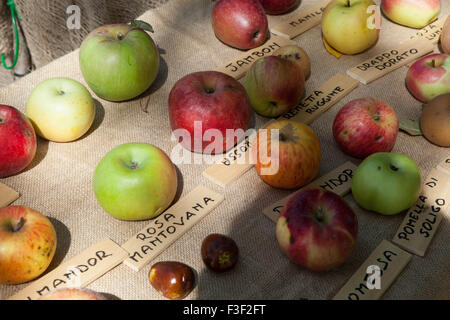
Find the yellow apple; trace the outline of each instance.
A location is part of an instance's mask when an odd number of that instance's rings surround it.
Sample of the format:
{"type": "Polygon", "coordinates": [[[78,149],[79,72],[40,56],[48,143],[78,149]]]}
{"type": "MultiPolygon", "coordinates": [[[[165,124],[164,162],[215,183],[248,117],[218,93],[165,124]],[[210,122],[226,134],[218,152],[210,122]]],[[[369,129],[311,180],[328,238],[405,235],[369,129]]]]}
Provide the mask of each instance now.
{"type": "Polygon", "coordinates": [[[85,86],[77,81],[66,78],[53,78],[44,81],[37,85],[32,91],[28,99],[26,107],[26,114],[33,124],[38,135],[48,140],[59,142],[67,142],[76,140],[85,134],[89,129],[94,121],[95,113],[95,103],[90,93],[85,86]]]}

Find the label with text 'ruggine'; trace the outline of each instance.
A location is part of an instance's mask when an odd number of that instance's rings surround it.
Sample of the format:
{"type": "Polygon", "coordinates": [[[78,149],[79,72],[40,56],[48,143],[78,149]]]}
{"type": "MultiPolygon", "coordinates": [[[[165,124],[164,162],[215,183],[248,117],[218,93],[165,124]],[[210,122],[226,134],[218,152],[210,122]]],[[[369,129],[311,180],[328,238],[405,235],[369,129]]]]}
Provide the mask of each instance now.
{"type": "MultiPolygon", "coordinates": [[[[332,191],[341,196],[343,196],[348,193],[351,189],[352,178],[355,171],[357,167],[353,163],[348,161],[330,172],[316,179],[312,182],[304,187],[300,189],[319,188],[326,190],[332,191]]],[[[299,190],[286,197],[274,203],[263,210],[264,215],[266,216],[274,222],[277,222],[278,217],[281,211],[284,206],[293,195],[299,191],[299,190]]]]}
{"type": "Polygon", "coordinates": [[[11,188],[1,183],[0,184],[0,209],[1,207],[5,207],[7,206],[19,198],[20,194],[11,188]]]}
{"type": "Polygon", "coordinates": [[[13,300],[35,300],[54,290],[64,288],[81,288],[85,287],[124,261],[129,254],[109,238],[107,238],[90,247],[61,265],[49,273],[31,283],[30,285],[8,299],[13,300]]]}
{"type": "Polygon", "coordinates": [[[135,271],[139,271],[153,259],[190,229],[224,200],[223,196],[203,186],[198,186],[192,191],[169,208],[159,216],[151,220],[149,224],[123,245],[122,248],[129,252],[129,256],[123,263],[135,271]]]}

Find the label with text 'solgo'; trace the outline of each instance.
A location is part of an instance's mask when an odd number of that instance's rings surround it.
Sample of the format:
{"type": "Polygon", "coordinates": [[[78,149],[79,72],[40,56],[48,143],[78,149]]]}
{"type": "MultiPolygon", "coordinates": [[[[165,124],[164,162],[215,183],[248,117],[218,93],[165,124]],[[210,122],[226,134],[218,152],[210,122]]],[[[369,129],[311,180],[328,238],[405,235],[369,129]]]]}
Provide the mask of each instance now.
{"type": "Polygon", "coordinates": [[[203,186],[198,186],[192,191],[173,205],[159,216],[154,219],[144,228],[122,246],[129,253],[129,257],[123,263],[135,271],[139,271],[153,259],[191,228],[216,207],[224,200],[223,196],[203,186]]]}

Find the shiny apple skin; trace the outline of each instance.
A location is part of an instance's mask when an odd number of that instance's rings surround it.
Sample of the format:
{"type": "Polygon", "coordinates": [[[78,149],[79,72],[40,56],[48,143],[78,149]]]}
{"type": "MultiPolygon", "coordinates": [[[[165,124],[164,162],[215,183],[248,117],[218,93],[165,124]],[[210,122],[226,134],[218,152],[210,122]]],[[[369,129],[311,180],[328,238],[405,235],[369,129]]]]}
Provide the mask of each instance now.
{"type": "Polygon", "coordinates": [[[282,14],[286,13],[290,11],[297,5],[298,1],[299,0],[259,0],[267,14],[275,15],[282,14]]]}
{"type": "Polygon", "coordinates": [[[232,269],[236,264],[238,260],[238,256],[239,252],[238,248],[234,240],[227,236],[220,234],[210,234],[204,239],[202,243],[201,250],[202,259],[206,266],[210,269],[214,271],[219,273],[227,271],[232,269]]]}
{"type": "Polygon", "coordinates": [[[193,269],[186,265],[186,264],[174,261],[163,261],[154,264],[151,268],[149,274],[149,279],[151,284],[160,294],[169,299],[176,300],[184,299],[193,290],[195,283],[195,275],[193,269]]]}

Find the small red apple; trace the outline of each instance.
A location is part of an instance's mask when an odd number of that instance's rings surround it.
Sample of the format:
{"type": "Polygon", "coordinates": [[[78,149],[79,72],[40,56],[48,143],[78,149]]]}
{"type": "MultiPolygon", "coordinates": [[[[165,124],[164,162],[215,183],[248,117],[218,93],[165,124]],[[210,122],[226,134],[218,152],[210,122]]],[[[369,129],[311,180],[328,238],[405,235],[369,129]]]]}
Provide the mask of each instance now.
{"type": "Polygon", "coordinates": [[[443,27],[440,39],[441,45],[444,53],[450,55],[450,14],[447,18],[443,27]]]}
{"type": "Polygon", "coordinates": [[[169,95],[169,114],[172,130],[185,129],[190,134],[190,139],[182,139],[181,144],[187,149],[196,152],[204,152],[207,147],[211,153],[221,153],[234,146],[248,128],[251,114],[250,101],[244,88],[237,80],[223,73],[211,71],[198,72],[187,75],[176,82],[169,95]],[[208,129],[210,133],[217,129],[224,139],[209,141],[204,134],[208,129]],[[236,138],[227,140],[227,133],[229,129],[240,130],[241,134],[236,131],[236,138]]]}
{"type": "Polygon", "coordinates": [[[259,0],[263,7],[266,13],[274,15],[282,14],[287,12],[291,10],[296,6],[297,2],[297,0],[259,0]]]}
{"type": "Polygon", "coordinates": [[[263,8],[258,0],[219,0],[214,6],[211,18],[214,31],[217,38],[229,46],[244,50],[258,47],[264,43],[268,34],[268,20],[263,8]]]}
{"type": "Polygon", "coordinates": [[[9,206],[0,209],[0,284],[20,284],[35,279],[45,271],[52,261],[57,245],[57,238],[55,230],[49,219],[40,213],[32,209],[22,206],[9,206]]]}
{"type": "Polygon", "coordinates": [[[35,156],[37,143],[34,129],[30,121],[25,115],[15,108],[7,105],[0,105],[0,178],[9,176],[18,173],[27,167],[31,162],[35,156]]]}
{"type": "Polygon", "coordinates": [[[347,259],[354,248],[357,236],[358,226],[357,217],[351,208],[342,197],[330,191],[319,189],[302,189],[291,197],[283,208],[277,221],[276,230],[276,237],[283,252],[295,263],[313,271],[327,271],[340,265],[347,259]]]}
{"type": "Polygon", "coordinates": [[[336,141],[342,150],[353,157],[364,158],[376,152],[389,152],[393,147],[395,143],[399,126],[398,119],[394,110],[385,102],[374,98],[369,97],[354,100],[348,103],[339,111],[334,120],[333,127],[333,134],[336,141]]]}

